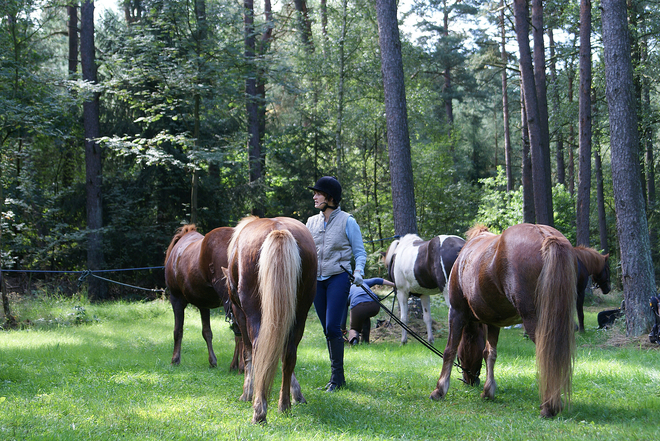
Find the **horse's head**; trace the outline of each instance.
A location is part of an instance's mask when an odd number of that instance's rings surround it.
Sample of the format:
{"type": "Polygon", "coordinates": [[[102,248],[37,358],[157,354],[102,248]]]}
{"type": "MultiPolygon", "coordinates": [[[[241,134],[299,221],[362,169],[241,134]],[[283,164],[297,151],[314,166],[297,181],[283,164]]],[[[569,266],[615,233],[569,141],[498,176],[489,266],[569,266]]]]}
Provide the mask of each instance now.
{"type": "Polygon", "coordinates": [[[601,290],[605,294],[609,293],[611,289],[610,275],[609,260],[609,254],[603,256],[604,260],[603,269],[598,273],[592,274],[593,281],[601,290]]]}
{"type": "Polygon", "coordinates": [[[457,356],[460,365],[463,370],[463,381],[470,386],[478,386],[480,382],[480,373],[482,365],[484,351],[486,343],[486,326],[482,324],[470,323],[465,326],[463,331],[462,338],[457,351],[457,356]]]}

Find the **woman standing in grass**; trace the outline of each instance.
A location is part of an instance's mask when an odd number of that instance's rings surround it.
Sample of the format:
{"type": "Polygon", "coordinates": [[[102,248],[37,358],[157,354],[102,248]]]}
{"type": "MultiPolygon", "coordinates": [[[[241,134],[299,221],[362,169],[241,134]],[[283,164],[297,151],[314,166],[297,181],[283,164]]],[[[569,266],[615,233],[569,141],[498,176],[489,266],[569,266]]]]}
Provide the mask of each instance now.
{"type": "Polygon", "coordinates": [[[336,177],[324,176],[318,180],[314,186],[308,188],[314,191],[313,199],[315,208],[321,210],[319,214],[309,218],[306,224],[315,241],[318,260],[317,291],[314,303],[316,311],[322,325],[327,342],[331,366],[331,377],[324,389],[329,392],[334,392],[345,385],[343,364],[344,352],[344,341],[341,330],[341,324],[346,308],[350,285],[349,276],[341,267],[350,268],[351,257],[355,258],[354,283],[358,286],[362,284],[367,255],[363,245],[360,229],[353,216],[341,210],[339,203],[341,199],[342,188],[336,177]]]}

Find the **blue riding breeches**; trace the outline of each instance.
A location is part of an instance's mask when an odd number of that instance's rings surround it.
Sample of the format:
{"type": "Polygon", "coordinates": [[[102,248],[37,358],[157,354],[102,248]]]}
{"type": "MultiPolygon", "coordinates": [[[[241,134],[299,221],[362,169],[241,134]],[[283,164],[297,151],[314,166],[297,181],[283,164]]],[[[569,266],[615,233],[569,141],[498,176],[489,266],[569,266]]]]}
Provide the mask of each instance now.
{"type": "Polygon", "coordinates": [[[344,272],[332,276],[325,280],[321,281],[317,281],[317,292],[314,301],[314,305],[325,335],[327,340],[331,340],[342,337],[341,327],[344,315],[347,308],[347,303],[350,286],[348,273],[344,272]]]}

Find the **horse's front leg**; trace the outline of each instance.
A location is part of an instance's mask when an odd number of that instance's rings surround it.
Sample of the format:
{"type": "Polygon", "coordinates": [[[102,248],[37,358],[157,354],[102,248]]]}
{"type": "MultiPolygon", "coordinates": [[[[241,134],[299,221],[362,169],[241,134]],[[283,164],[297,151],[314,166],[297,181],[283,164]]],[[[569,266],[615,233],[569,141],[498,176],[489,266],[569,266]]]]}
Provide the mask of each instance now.
{"type": "Polygon", "coordinates": [[[217,359],[213,349],[212,343],[213,335],[210,324],[210,310],[207,308],[199,308],[200,313],[201,317],[202,327],[202,335],[207,344],[208,353],[209,359],[209,363],[211,367],[217,367],[217,359]]]}
{"type": "Polygon", "coordinates": [[[427,329],[427,338],[429,343],[434,344],[434,337],[432,327],[432,319],[430,311],[430,295],[423,295],[419,297],[421,302],[423,313],[423,319],[426,325],[427,329]]]}
{"type": "Polygon", "coordinates": [[[464,320],[452,309],[450,309],[449,318],[449,325],[448,342],[443,354],[443,363],[441,371],[435,390],[431,393],[430,398],[434,400],[439,400],[445,397],[450,385],[450,377],[457,351],[462,335],[465,324],[464,320]]]}
{"type": "MultiPolygon", "coordinates": [[[[400,319],[404,324],[408,325],[408,303],[409,293],[402,289],[397,289],[397,297],[400,309],[400,319]]],[[[402,332],[401,343],[406,345],[408,335],[407,331],[402,327],[402,332]]]]}
{"type": "Polygon", "coordinates": [[[580,333],[585,333],[584,320],[584,308],[585,290],[578,290],[577,294],[576,303],[576,307],[578,319],[578,329],[580,333]]]}
{"type": "Polygon", "coordinates": [[[291,377],[291,384],[290,389],[293,399],[296,403],[301,404],[307,403],[302,393],[301,387],[294,372],[291,377]]]}
{"type": "Polygon", "coordinates": [[[185,309],[187,305],[186,301],[174,296],[170,292],[170,300],[173,310],[175,320],[173,336],[174,340],[174,347],[171,362],[172,365],[179,365],[181,356],[181,347],[183,332],[185,309]]]}
{"type": "Polygon", "coordinates": [[[497,346],[499,335],[500,327],[488,325],[488,331],[487,344],[484,350],[484,358],[486,361],[486,379],[481,397],[483,398],[494,399],[496,388],[496,382],[494,376],[494,367],[497,357],[497,346]]]}

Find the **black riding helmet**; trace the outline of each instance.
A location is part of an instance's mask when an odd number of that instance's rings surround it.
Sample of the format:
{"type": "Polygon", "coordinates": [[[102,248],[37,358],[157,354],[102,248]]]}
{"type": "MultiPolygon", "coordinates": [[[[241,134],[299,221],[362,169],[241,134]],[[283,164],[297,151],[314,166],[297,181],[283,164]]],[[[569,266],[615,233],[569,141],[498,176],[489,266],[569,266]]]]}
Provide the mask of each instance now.
{"type": "Polygon", "coordinates": [[[333,200],[335,204],[339,204],[341,198],[342,192],[342,188],[339,182],[335,177],[331,176],[324,176],[317,180],[316,184],[312,187],[308,187],[309,189],[325,193],[330,196],[333,200]]]}

